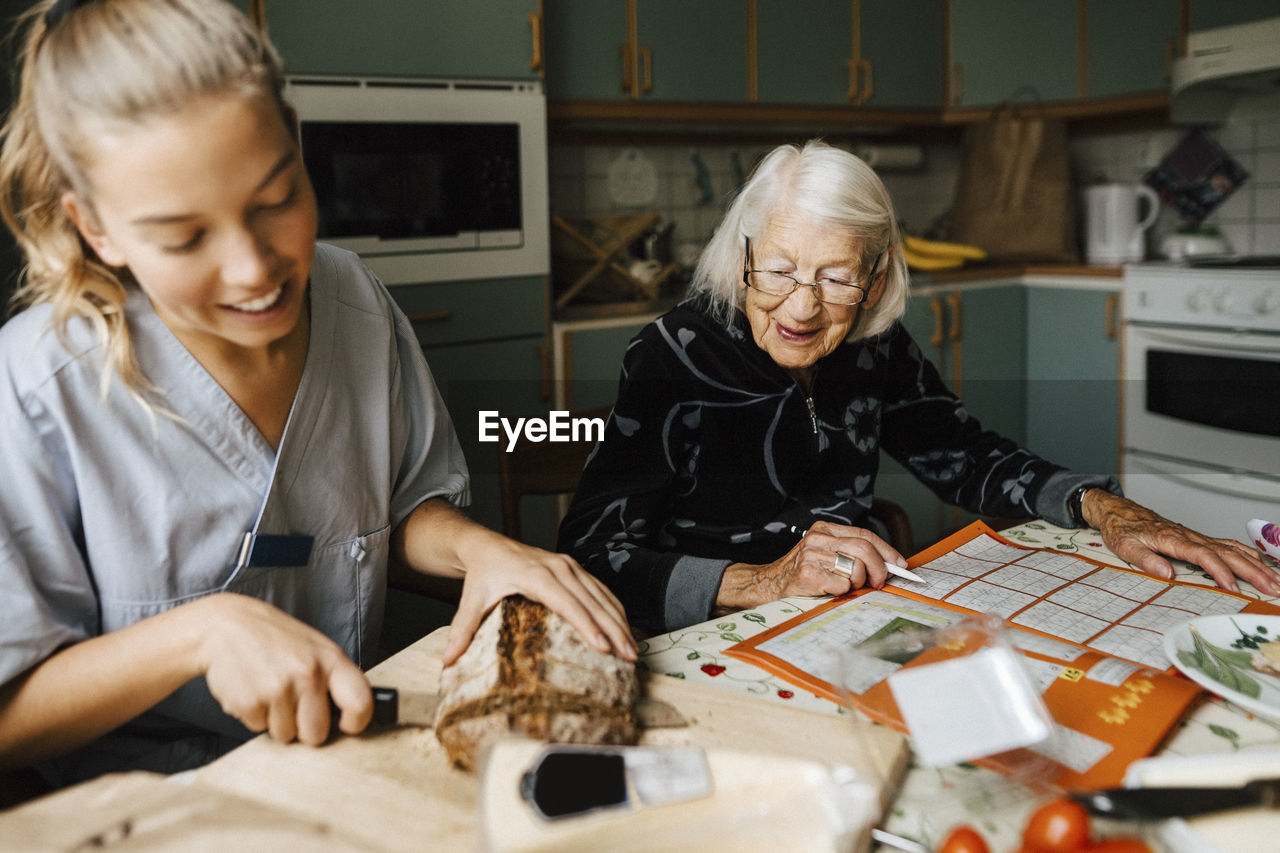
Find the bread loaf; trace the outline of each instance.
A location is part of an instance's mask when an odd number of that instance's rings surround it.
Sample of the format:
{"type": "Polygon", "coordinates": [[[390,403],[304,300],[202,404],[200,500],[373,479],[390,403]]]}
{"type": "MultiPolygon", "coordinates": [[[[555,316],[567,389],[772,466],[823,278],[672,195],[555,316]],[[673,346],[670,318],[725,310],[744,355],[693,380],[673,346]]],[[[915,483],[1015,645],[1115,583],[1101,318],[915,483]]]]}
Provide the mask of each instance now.
{"type": "Polygon", "coordinates": [[[639,735],[635,712],[639,686],[634,664],[591,648],[566,620],[541,605],[517,595],[503,599],[483,621],[467,650],[452,666],[443,669],[440,685],[441,698],[434,732],[455,765],[473,770],[482,747],[503,736],[514,734],[544,741],[589,744],[635,744],[639,735]]]}

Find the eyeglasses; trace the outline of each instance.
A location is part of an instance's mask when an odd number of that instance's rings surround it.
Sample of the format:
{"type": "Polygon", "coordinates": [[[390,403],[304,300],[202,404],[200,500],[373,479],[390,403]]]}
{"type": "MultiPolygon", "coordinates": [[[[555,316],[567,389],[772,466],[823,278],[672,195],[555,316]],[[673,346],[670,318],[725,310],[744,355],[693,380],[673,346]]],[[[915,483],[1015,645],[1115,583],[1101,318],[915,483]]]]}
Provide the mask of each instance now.
{"type": "MultiPolygon", "coordinates": [[[[758,292],[774,297],[786,297],[802,286],[813,288],[815,297],[823,303],[851,306],[861,303],[866,298],[866,286],[825,278],[812,282],[802,282],[790,275],[780,272],[745,268],[751,259],[750,238],[744,238],[746,250],[743,278],[744,283],[758,292]]],[[[877,255],[870,268],[872,272],[866,277],[869,282],[884,253],[877,255]]]]}

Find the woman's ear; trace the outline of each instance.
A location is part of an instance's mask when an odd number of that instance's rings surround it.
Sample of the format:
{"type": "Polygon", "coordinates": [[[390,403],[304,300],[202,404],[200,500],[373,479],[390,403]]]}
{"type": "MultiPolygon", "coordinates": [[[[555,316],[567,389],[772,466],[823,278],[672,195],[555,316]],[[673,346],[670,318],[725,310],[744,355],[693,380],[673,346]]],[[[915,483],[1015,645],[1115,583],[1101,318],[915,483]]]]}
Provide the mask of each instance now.
{"type": "Polygon", "coordinates": [[[86,204],[82,203],[72,191],[68,190],[60,198],[64,210],[83,238],[94,251],[103,263],[111,267],[126,267],[124,255],[114,245],[110,239],[97,223],[96,218],[86,204]]]}
{"type": "Polygon", "coordinates": [[[891,244],[885,251],[884,256],[883,270],[877,274],[873,274],[872,283],[861,305],[869,309],[874,307],[883,295],[886,287],[888,274],[892,266],[894,248],[891,244]]]}

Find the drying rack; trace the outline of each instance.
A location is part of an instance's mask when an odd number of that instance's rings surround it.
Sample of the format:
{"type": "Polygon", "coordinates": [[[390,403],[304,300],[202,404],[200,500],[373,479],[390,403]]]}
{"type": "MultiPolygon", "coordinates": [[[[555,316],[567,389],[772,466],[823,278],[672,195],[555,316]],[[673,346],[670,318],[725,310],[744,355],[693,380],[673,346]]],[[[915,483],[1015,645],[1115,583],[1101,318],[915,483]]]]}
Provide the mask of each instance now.
{"type": "Polygon", "coordinates": [[[663,283],[682,268],[677,264],[668,264],[651,277],[639,278],[628,269],[627,248],[660,221],[659,213],[599,216],[572,222],[552,214],[552,266],[556,287],[555,308],[562,309],[574,301],[615,302],[658,299],[663,283]]]}

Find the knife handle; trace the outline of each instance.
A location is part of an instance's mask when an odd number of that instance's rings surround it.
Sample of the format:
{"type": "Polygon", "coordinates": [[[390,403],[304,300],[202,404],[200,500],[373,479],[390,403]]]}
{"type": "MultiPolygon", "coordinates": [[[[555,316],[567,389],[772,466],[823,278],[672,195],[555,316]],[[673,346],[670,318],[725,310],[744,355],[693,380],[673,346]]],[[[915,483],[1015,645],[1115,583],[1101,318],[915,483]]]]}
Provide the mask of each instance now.
{"type": "MultiPolygon", "coordinates": [[[[398,722],[399,712],[399,696],[396,688],[372,686],[373,710],[370,726],[394,726],[398,722]]],[[[341,714],[341,710],[330,696],[329,700],[330,720],[330,737],[339,733],[338,724],[341,714]]]]}

